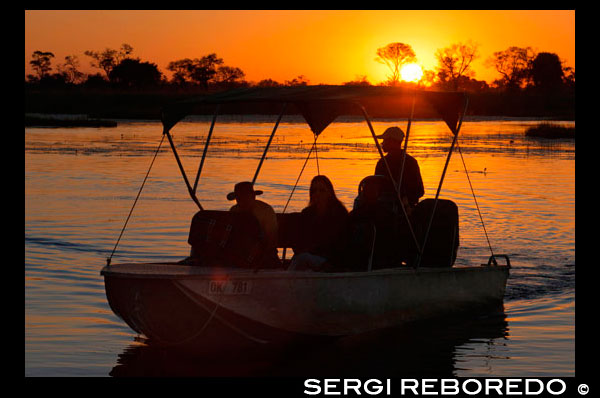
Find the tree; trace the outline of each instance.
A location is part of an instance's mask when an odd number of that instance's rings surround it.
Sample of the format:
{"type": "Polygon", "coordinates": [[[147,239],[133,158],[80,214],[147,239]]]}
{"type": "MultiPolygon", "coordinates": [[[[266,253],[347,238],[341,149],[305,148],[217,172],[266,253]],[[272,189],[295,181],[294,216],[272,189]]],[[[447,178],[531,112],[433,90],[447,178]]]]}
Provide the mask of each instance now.
{"type": "Polygon", "coordinates": [[[355,80],[342,83],[344,84],[342,85],[349,86],[369,86],[371,85],[367,78],[367,76],[363,75],[358,75],[360,76],[356,76],[355,80]]]}
{"type": "Polygon", "coordinates": [[[471,68],[472,61],[479,57],[476,44],[469,41],[470,42],[453,44],[449,47],[436,50],[435,56],[438,62],[437,73],[440,83],[455,91],[459,89],[459,84],[461,76],[469,77],[473,77],[474,73],[471,68]]]}
{"type": "Polygon", "coordinates": [[[564,75],[564,82],[567,88],[574,90],[575,86],[575,69],[571,67],[567,67],[563,69],[564,75]]]}
{"type": "Polygon", "coordinates": [[[271,79],[263,79],[256,84],[257,87],[277,87],[281,86],[281,84],[271,79]]]}
{"type": "Polygon", "coordinates": [[[92,75],[88,75],[86,80],[82,83],[87,88],[93,89],[104,88],[108,86],[108,82],[107,81],[100,73],[97,73],[92,75]]]}
{"type": "Polygon", "coordinates": [[[188,58],[184,59],[170,62],[167,67],[167,70],[174,72],[172,76],[172,82],[176,84],[182,85],[186,84],[189,77],[189,74],[193,67],[193,61],[188,58]]]}
{"type": "Polygon", "coordinates": [[[459,86],[464,90],[468,92],[481,92],[488,91],[490,87],[487,82],[474,79],[470,78],[466,76],[461,76],[459,79],[459,86]]]}
{"type": "Polygon", "coordinates": [[[208,89],[209,82],[214,78],[217,73],[217,66],[223,64],[223,59],[218,57],[214,52],[199,59],[197,58],[192,60],[187,58],[169,63],[167,69],[174,72],[173,81],[177,83],[182,84],[189,80],[201,84],[204,89],[208,89]]]}
{"type": "Polygon", "coordinates": [[[487,60],[487,64],[495,67],[498,72],[503,76],[496,82],[498,86],[513,90],[522,87],[528,78],[530,67],[535,55],[534,51],[530,47],[522,48],[513,46],[504,51],[495,52],[493,56],[487,60]]]}
{"type": "Polygon", "coordinates": [[[108,78],[113,68],[119,64],[130,55],[133,51],[133,47],[125,43],[121,46],[120,50],[116,50],[108,48],[101,52],[92,51],[88,50],[83,53],[94,60],[90,62],[91,66],[102,69],[108,78]]]}
{"type": "Polygon", "coordinates": [[[193,81],[197,82],[202,85],[205,90],[208,89],[209,80],[213,79],[216,74],[216,70],[217,66],[223,64],[223,59],[217,57],[216,53],[212,53],[199,59],[194,59],[190,73],[190,77],[193,81]]]}
{"type": "Polygon", "coordinates": [[[142,62],[138,59],[127,58],[123,60],[110,71],[109,75],[109,79],[114,83],[121,86],[139,88],[156,86],[161,82],[162,74],[154,63],[146,62],[142,62]]]}
{"type": "Polygon", "coordinates": [[[304,75],[298,75],[297,77],[291,80],[284,81],[284,85],[289,86],[306,86],[310,83],[309,82],[304,75]]]}
{"type": "MultiPolygon", "coordinates": [[[[51,52],[43,52],[38,50],[38,51],[33,52],[32,57],[30,64],[34,70],[37,74],[37,79],[40,80],[47,76],[51,70],[51,59],[54,58],[54,54],[51,52]]],[[[29,74],[29,77],[35,79],[35,76],[29,74]]]]}
{"type": "Polygon", "coordinates": [[[384,64],[390,69],[391,73],[388,77],[389,85],[398,85],[400,78],[400,69],[404,64],[416,61],[416,56],[410,45],[397,42],[395,43],[391,43],[384,47],[379,48],[376,52],[377,56],[375,60],[380,63],[384,64]]]}
{"type": "Polygon", "coordinates": [[[436,75],[435,71],[431,70],[423,70],[423,75],[420,81],[420,84],[427,87],[433,86],[436,80],[436,75]]]}
{"type": "Polygon", "coordinates": [[[555,90],[561,87],[563,83],[564,74],[562,66],[562,63],[557,54],[553,53],[541,52],[534,59],[531,64],[530,74],[532,83],[535,88],[545,91],[555,90]]]}
{"type": "Polygon", "coordinates": [[[72,56],[65,56],[65,64],[59,64],[57,67],[59,73],[63,75],[65,82],[72,84],[80,82],[83,78],[85,74],[78,70],[79,64],[78,56],[74,55],[72,56]]]}
{"type": "Polygon", "coordinates": [[[216,72],[215,77],[216,81],[222,84],[229,85],[237,83],[245,77],[245,74],[240,68],[227,66],[219,66],[216,72]]]}

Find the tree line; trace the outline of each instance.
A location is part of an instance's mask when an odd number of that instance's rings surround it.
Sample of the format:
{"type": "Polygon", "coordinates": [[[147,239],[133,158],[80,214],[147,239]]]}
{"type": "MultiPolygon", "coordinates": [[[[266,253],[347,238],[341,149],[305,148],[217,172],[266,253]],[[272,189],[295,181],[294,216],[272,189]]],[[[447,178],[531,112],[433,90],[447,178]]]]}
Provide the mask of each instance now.
{"type": "MultiPolygon", "coordinates": [[[[302,75],[280,83],[271,79],[264,79],[258,82],[247,82],[242,68],[226,65],[223,59],[212,53],[196,58],[186,58],[170,62],[166,69],[173,73],[168,79],[155,64],[133,56],[133,47],[125,43],[118,49],[105,48],[101,51],[85,51],[91,66],[100,71],[93,74],[86,74],[80,71],[80,59],[75,55],[67,56],[53,68],[54,53],[46,51],[33,51],[30,64],[34,73],[26,76],[26,85],[43,87],[68,87],[146,89],[163,87],[192,88],[203,90],[254,86],[263,87],[309,85],[309,80],[302,75]]],[[[478,45],[470,41],[464,43],[456,43],[435,52],[437,64],[433,70],[424,70],[422,78],[416,83],[401,82],[400,73],[402,66],[419,61],[409,44],[397,42],[389,44],[376,50],[376,61],[386,65],[390,73],[386,80],[377,84],[394,86],[405,85],[440,90],[462,90],[472,92],[487,92],[491,91],[510,92],[533,90],[548,92],[574,92],[575,72],[573,68],[563,66],[563,62],[556,53],[536,52],[530,47],[523,48],[514,46],[495,52],[485,62],[485,66],[495,68],[499,77],[490,84],[484,81],[476,80],[472,62],[480,57],[478,45]]],[[[357,76],[355,80],[342,83],[346,85],[372,85],[365,76],[357,76]]]]}
{"type": "MultiPolygon", "coordinates": [[[[437,65],[434,70],[425,70],[419,83],[442,90],[462,90],[475,92],[492,90],[503,91],[516,91],[524,89],[534,89],[546,91],[554,91],[564,89],[574,89],[575,81],[575,70],[571,67],[565,67],[557,54],[546,52],[536,52],[530,47],[521,48],[516,46],[512,46],[502,51],[494,52],[492,56],[485,60],[485,66],[494,68],[500,76],[490,84],[484,81],[476,80],[472,65],[473,61],[480,57],[478,45],[470,41],[464,43],[456,43],[444,48],[438,49],[435,54],[437,65]]],[[[400,68],[405,64],[418,61],[410,45],[403,43],[391,43],[377,50],[377,61],[386,64],[391,72],[385,84],[392,85],[400,85],[399,74],[400,68]]]]}

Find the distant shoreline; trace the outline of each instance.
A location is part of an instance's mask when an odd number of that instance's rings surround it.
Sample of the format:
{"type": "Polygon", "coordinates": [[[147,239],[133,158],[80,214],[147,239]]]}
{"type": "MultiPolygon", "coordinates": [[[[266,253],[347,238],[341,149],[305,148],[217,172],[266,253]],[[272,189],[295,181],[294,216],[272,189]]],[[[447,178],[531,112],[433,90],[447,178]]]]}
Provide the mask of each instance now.
{"type": "MultiPolygon", "coordinates": [[[[160,122],[160,119],[118,118],[91,118],[85,114],[50,114],[32,113],[25,115],[25,127],[116,127],[120,124],[129,123],[160,122]]],[[[218,123],[273,123],[278,115],[246,114],[226,114],[217,116],[218,123]]],[[[540,117],[528,116],[524,117],[510,116],[465,116],[464,122],[484,122],[513,121],[517,122],[542,121],[572,121],[567,119],[559,119],[547,117],[540,117]]],[[[210,123],[213,115],[189,115],[181,122],[201,122],[210,123]]],[[[340,123],[359,123],[364,121],[363,116],[340,116],[333,122],[340,123]]],[[[306,123],[301,115],[285,115],[280,124],[306,123]]],[[[406,121],[406,118],[393,118],[375,117],[371,120],[378,122],[387,122],[406,121]]],[[[414,118],[414,122],[433,122],[442,121],[442,118],[414,118]]]]}
{"type": "Polygon", "coordinates": [[[90,118],[86,115],[66,115],[38,114],[32,115],[25,114],[25,127],[117,127],[118,123],[117,121],[108,119],[102,119],[90,118]]]}
{"type": "MultiPolygon", "coordinates": [[[[25,88],[25,114],[38,116],[61,115],[77,117],[83,115],[89,119],[114,120],[160,120],[163,107],[172,103],[196,97],[202,94],[162,91],[129,91],[107,90],[102,91],[68,90],[42,90],[25,88]]],[[[574,96],[546,96],[530,93],[511,94],[487,92],[485,93],[469,93],[470,101],[466,116],[467,120],[575,120],[574,96]]],[[[237,119],[256,121],[260,114],[269,123],[273,109],[257,103],[248,108],[241,108],[235,104],[226,109],[221,109],[220,121],[226,121],[228,113],[238,115],[237,119]]],[[[370,113],[373,120],[400,120],[386,116],[394,113],[394,109],[379,109],[370,113]]],[[[201,114],[194,120],[210,120],[214,111],[213,107],[207,106],[199,110],[201,114]]],[[[339,117],[337,121],[354,120],[362,120],[362,116],[358,114],[347,117],[339,117]]],[[[286,114],[284,118],[289,120],[293,115],[286,114]]],[[[423,114],[419,117],[435,116],[423,114]]]]}

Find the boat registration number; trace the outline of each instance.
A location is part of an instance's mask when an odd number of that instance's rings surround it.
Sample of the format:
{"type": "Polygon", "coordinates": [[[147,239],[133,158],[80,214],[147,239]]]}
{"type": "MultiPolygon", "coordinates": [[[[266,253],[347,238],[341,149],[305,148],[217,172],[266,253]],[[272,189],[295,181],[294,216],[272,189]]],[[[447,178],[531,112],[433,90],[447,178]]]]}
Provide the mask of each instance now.
{"type": "Polygon", "coordinates": [[[212,280],[209,281],[208,292],[209,295],[238,295],[249,294],[251,289],[251,281],[238,280],[218,281],[212,280]]]}

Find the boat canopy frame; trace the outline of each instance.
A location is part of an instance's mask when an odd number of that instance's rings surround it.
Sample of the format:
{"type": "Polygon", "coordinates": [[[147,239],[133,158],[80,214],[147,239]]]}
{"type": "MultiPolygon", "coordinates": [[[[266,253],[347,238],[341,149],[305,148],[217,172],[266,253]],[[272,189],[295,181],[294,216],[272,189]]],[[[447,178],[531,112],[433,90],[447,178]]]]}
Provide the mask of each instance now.
{"type": "MultiPolygon", "coordinates": [[[[252,180],[254,186],[273,138],[284,114],[301,114],[315,136],[314,149],[317,137],[340,115],[362,115],[366,121],[380,156],[384,161],[389,177],[395,181],[371,122],[371,115],[399,118],[408,118],[401,171],[403,173],[411,125],[414,118],[441,117],[453,134],[453,138],[436,192],[434,204],[423,241],[419,244],[404,206],[400,205],[419,253],[416,263],[418,267],[426,245],[449,162],[457,142],[458,135],[470,100],[465,92],[441,92],[378,86],[317,86],[250,88],[241,88],[175,102],[164,107],[162,112],[163,136],[167,137],[190,195],[200,210],[204,210],[196,194],[202,169],[218,115],[224,113],[239,113],[243,106],[260,104],[257,113],[278,115],[252,180]],[[171,129],[181,120],[189,115],[207,112],[208,107],[215,107],[205,145],[193,185],[189,181],[170,133],[171,129]]],[[[400,184],[394,184],[401,205],[400,184]]]]}

